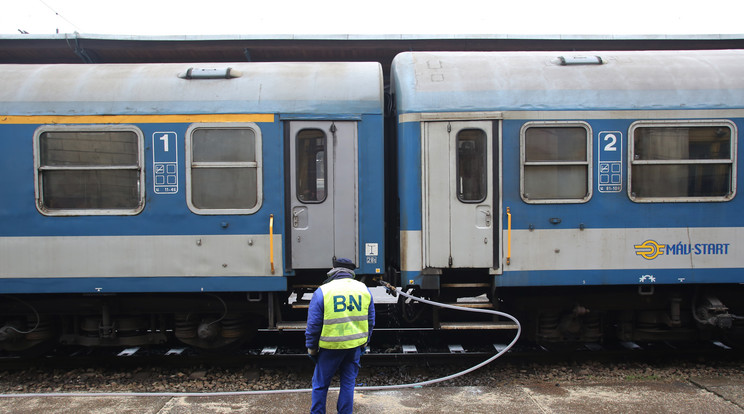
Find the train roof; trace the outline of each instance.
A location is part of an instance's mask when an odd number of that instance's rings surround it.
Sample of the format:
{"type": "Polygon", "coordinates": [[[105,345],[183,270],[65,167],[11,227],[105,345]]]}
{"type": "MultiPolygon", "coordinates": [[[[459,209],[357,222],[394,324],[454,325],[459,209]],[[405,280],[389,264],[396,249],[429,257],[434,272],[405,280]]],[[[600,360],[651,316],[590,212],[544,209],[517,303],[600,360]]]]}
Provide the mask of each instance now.
{"type": "Polygon", "coordinates": [[[83,63],[145,63],[212,62],[263,62],[376,61],[381,63],[387,75],[394,55],[408,51],[513,51],[656,50],[744,49],[744,34],[690,35],[568,35],[564,34],[548,35],[483,34],[459,35],[436,34],[338,35],[240,35],[218,36],[143,36],[87,34],[76,32],[45,35],[26,34],[0,35],[0,64],[83,63]]]}
{"type": "Polygon", "coordinates": [[[381,114],[383,102],[382,70],[380,64],[375,62],[338,63],[334,62],[318,63],[297,62],[287,63],[261,63],[138,64],[0,65],[0,79],[4,80],[0,92],[0,115],[121,115],[176,114],[265,113],[300,114],[381,114]]]}
{"type": "Polygon", "coordinates": [[[711,50],[707,51],[668,51],[528,52],[449,52],[427,53],[413,52],[400,54],[394,59],[392,69],[392,83],[398,113],[488,111],[616,110],[715,109],[744,109],[744,50],[711,50]]]}

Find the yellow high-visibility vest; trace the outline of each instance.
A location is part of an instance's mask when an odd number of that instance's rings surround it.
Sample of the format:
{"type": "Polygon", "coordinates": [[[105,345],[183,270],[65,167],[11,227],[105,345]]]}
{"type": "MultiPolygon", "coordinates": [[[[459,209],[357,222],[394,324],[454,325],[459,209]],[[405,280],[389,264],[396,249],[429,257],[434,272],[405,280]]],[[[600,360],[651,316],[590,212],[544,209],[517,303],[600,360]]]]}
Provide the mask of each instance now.
{"type": "Polygon", "coordinates": [[[365,284],[350,278],[337,279],[325,284],[320,287],[324,300],[324,315],[323,326],[320,337],[319,347],[329,349],[348,349],[357,347],[366,343],[369,331],[368,322],[368,314],[371,301],[371,296],[365,284]]]}

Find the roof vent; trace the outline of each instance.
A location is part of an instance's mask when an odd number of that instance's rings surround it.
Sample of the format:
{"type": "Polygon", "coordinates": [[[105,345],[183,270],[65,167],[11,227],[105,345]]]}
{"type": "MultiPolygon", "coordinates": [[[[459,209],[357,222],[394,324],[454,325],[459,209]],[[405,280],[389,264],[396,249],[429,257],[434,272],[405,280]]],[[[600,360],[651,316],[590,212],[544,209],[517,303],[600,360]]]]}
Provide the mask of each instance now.
{"type": "Polygon", "coordinates": [[[184,73],[180,73],[177,77],[184,79],[228,79],[240,77],[242,73],[229,67],[224,69],[210,68],[201,69],[191,67],[184,73]]]}
{"type": "Polygon", "coordinates": [[[604,62],[600,56],[560,56],[557,63],[562,66],[587,65],[600,65],[604,63],[604,62]]]}

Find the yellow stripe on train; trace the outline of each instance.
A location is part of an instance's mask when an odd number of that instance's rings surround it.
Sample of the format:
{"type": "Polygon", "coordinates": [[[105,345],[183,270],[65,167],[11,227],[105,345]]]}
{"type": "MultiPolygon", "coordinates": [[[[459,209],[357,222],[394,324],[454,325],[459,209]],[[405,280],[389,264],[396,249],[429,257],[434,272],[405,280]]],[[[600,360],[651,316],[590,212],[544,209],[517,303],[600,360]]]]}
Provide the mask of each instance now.
{"type": "Polygon", "coordinates": [[[224,122],[274,122],[274,114],[170,114],[166,115],[83,115],[75,116],[35,115],[26,116],[10,115],[0,115],[0,124],[127,124],[150,123],[196,123],[209,122],[213,123],[224,122]]]}

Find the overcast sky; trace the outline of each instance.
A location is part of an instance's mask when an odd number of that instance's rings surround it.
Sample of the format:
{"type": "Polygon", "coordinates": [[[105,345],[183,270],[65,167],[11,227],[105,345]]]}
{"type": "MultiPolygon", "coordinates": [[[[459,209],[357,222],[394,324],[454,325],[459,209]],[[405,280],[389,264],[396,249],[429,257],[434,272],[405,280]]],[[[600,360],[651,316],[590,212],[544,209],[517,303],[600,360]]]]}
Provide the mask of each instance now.
{"type": "Polygon", "coordinates": [[[744,33],[744,0],[576,0],[376,0],[369,1],[337,0],[276,0],[272,1],[236,0],[0,0],[0,34],[19,34],[19,30],[34,34],[72,33],[110,35],[181,35],[334,34],[429,34],[452,35],[460,34],[529,35],[719,35],[744,33]]]}

